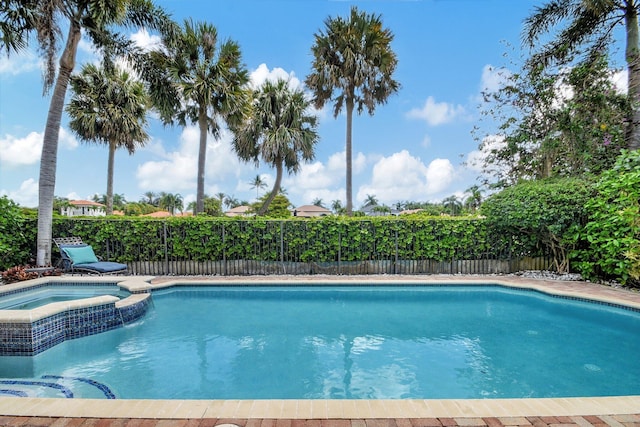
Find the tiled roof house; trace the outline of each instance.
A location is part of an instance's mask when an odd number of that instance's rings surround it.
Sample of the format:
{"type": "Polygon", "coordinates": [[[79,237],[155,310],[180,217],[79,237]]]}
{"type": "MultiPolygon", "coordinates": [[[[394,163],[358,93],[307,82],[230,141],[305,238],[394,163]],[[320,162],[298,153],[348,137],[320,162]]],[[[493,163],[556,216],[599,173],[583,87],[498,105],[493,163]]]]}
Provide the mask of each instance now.
{"type": "Polygon", "coordinates": [[[69,206],[61,208],[61,215],[70,217],[77,216],[91,216],[95,217],[102,216],[106,216],[105,209],[105,205],[96,202],[84,200],[69,200],[69,206]]]}
{"type": "Polygon", "coordinates": [[[318,217],[332,215],[331,211],[323,207],[314,205],[304,205],[294,209],[292,213],[294,216],[301,217],[318,217]]]}

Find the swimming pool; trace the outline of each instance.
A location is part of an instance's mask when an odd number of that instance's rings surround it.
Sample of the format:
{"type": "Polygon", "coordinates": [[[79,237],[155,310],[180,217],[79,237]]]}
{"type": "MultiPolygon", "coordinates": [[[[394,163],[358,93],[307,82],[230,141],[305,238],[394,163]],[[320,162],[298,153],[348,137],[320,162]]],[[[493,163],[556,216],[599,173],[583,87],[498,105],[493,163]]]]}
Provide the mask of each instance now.
{"type": "Polygon", "coordinates": [[[0,388],[32,395],[61,397],[61,388],[33,385],[44,381],[73,391],[74,397],[108,397],[106,391],[119,398],[212,399],[324,399],[485,398],[625,395],[640,394],[637,357],[640,347],[635,335],[640,326],[639,313],[610,306],[551,297],[537,292],[516,290],[493,286],[414,286],[228,287],[177,286],[153,292],[153,306],[144,317],[124,328],[66,342],[34,357],[0,358],[0,374],[5,382],[0,388]],[[80,384],[95,394],[75,388],[80,384]]]}

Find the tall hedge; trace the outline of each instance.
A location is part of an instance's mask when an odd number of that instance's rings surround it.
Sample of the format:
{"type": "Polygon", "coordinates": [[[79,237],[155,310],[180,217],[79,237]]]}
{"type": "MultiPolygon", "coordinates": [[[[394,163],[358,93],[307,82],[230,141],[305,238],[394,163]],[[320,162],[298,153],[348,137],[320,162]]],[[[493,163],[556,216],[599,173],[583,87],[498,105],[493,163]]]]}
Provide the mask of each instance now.
{"type": "Polygon", "coordinates": [[[595,187],[596,196],[589,199],[585,205],[589,217],[589,221],[579,235],[579,239],[582,243],[583,249],[576,251],[575,257],[579,259],[577,267],[585,277],[594,278],[601,277],[618,280],[624,284],[640,285],[640,151],[625,152],[619,158],[612,169],[602,174],[595,187]]]}
{"type": "Polygon", "coordinates": [[[569,259],[575,243],[573,237],[576,231],[583,227],[587,219],[586,205],[593,197],[594,191],[591,183],[585,180],[567,179],[525,181],[491,196],[482,204],[481,213],[486,216],[487,227],[491,233],[495,233],[513,242],[513,246],[527,248],[535,245],[553,256],[556,269],[561,272],[567,272],[569,268],[569,259]]]}
{"type": "Polygon", "coordinates": [[[32,249],[35,245],[33,229],[27,225],[19,207],[11,200],[4,196],[0,197],[0,271],[16,265],[23,265],[29,263],[32,255],[32,249]]]}

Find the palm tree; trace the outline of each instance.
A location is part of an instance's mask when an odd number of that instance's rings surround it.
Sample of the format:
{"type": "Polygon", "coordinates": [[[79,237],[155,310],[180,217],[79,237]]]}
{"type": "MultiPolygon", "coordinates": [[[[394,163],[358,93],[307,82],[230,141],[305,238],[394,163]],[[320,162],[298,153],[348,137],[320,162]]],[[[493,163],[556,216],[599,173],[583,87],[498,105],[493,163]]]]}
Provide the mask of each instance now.
{"type": "Polygon", "coordinates": [[[115,151],[124,147],[130,154],[134,153],[136,148],[145,144],[149,137],[146,131],[147,123],[147,110],[150,102],[142,82],[133,79],[128,72],[116,67],[104,68],[91,64],[86,64],[79,75],[72,76],[70,83],[73,91],[72,97],[67,107],[71,119],[69,126],[82,141],[107,144],[109,150],[108,159],[106,201],[106,215],[113,214],[114,201],[113,186],[115,151]]]}
{"type": "Polygon", "coordinates": [[[258,173],[251,183],[251,188],[255,188],[256,190],[256,198],[260,197],[259,196],[258,190],[266,188],[267,184],[266,183],[258,173]]]}
{"type": "Polygon", "coordinates": [[[172,215],[174,215],[176,210],[183,212],[183,199],[181,195],[177,193],[175,194],[171,193],[161,192],[159,199],[159,207],[168,211],[172,215]]]}
{"type": "Polygon", "coordinates": [[[482,191],[478,185],[473,185],[464,192],[468,195],[466,198],[464,203],[466,207],[470,209],[475,212],[480,206],[482,202],[483,197],[482,196],[482,191]]]}
{"type": "Polygon", "coordinates": [[[276,169],[276,179],[270,194],[264,202],[256,215],[264,215],[272,201],[279,191],[284,167],[290,175],[297,173],[300,167],[301,161],[310,161],[315,157],[314,146],[319,140],[317,129],[317,117],[308,113],[312,103],[305,98],[304,92],[300,89],[293,89],[285,79],[279,79],[275,82],[265,81],[260,88],[254,91],[254,99],[252,115],[242,126],[234,130],[235,136],[233,146],[240,159],[247,161],[254,161],[258,166],[260,159],[276,169]]]}
{"type": "Polygon", "coordinates": [[[168,53],[157,52],[155,57],[157,65],[166,67],[166,77],[174,86],[181,99],[170,107],[161,108],[161,117],[168,123],[177,123],[181,126],[185,126],[189,123],[198,125],[200,134],[197,175],[196,213],[202,213],[204,209],[204,186],[207,138],[210,131],[215,139],[220,138],[221,120],[230,125],[244,120],[249,104],[248,93],[244,87],[249,80],[248,73],[241,59],[240,47],[235,41],[227,40],[218,45],[218,35],[215,27],[205,22],[195,23],[191,20],[185,20],[183,29],[177,36],[165,38],[168,53]]]}
{"type": "Polygon", "coordinates": [[[371,116],[377,104],[384,104],[389,96],[399,90],[399,83],[392,78],[397,64],[397,58],[390,45],[393,39],[391,31],[383,28],[380,15],[361,13],[355,6],[351,8],[350,18],[346,20],[340,17],[326,19],[325,30],[315,34],[315,42],[312,48],[313,60],[311,72],[304,81],[314,94],[314,102],[317,108],[322,108],[328,100],[332,100],[334,119],[346,107],[346,208],[348,216],[352,214],[352,121],[354,108],[360,114],[366,109],[371,116]]]}
{"type": "Polygon", "coordinates": [[[237,198],[227,195],[229,196],[226,196],[223,202],[225,207],[228,209],[240,206],[240,203],[237,198]]]}
{"type": "Polygon", "coordinates": [[[321,198],[316,198],[312,201],[312,205],[325,208],[324,207],[323,202],[321,198]]]}
{"type": "Polygon", "coordinates": [[[147,203],[151,205],[156,205],[157,207],[158,201],[157,193],[150,191],[143,193],[143,197],[140,201],[144,203],[147,203]]]}
{"type": "Polygon", "coordinates": [[[333,212],[337,214],[342,212],[344,209],[340,200],[336,199],[331,202],[331,207],[333,211],[333,212]]]}
{"type": "Polygon", "coordinates": [[[82,33],[107,55],[117,52],[125,54],[134,52],[133,42],[117,33],[118,29],[129,27],[146,27],[153,30],[168,30],[173,24],[166,13],[150,1],[128,0],[113,0],[108,2],[93,0],[5,0],[2,7],[17,13],[2,14],[1,28],[7,52],[27,48],[31,33],[35,33],[39,49],[42,53],[44,65],[44,94],[53,89],[45,127],[40,163],[37,246],[36,262],[39,267],[51,263],[52,219],[60,125],[69,81],[75,65],[75,58],[82,33]],[[62,28],[67,28],[66,39],[61,44],[62,28]],[[63,46],[61,54],[59,46],[63,46]]]}
{"type": "Polygon", "coordinates": [[[378,206],[378,201],[375,195],[371,195],[367,194],[366,197],[363,207],[369,207],[378,206]]]}
{"type": "Polygon", "coordinates": [[[549,0],[545,5],[536,8],[534,13],[525,20],[524,39],[533,49],[541,39],[545,39],[545,43],[529,61],[532,66],[547,66],[555,64],[566,64],[573,60],[575,56],[585,53],[587,60],[597,59],[610,42],[614,27],[624,24],[626,31],[626,59],[628,71],[628,94],[631,100],[632,110],[627,137],[627,142],[630,149],[640,149],[640,43],[638,21],[638,14],[640,10],[640,2],[636,0],[549,0]],[[566,24],[550,42],[546,42],[549,33],[559,24],[566,24]]]}
{"type": "Polygon", "coordinates": [[[450,215],[458,215],[461,211],[462,205],[460,201],[457,196],[453,195],[446,198],[442,201],[442,205],[445,209],[450,215]]]}
{"type": "Polygon", "coordinates": [[[226,199],[226,194],[222,192],[219,192],[215,195],[218,200],[219,200],[220,204],[220,206],[222,206],[224,202],[225,197],[226,199]]]}

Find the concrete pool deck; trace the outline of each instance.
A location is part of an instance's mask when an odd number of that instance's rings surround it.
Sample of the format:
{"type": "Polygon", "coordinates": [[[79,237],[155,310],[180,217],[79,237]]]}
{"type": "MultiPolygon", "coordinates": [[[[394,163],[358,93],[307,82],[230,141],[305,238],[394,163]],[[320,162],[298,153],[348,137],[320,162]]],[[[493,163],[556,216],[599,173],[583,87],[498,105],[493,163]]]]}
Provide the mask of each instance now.
{"type": "MultiPolygon", "coordinates": [[[[204,426],[231,423],[245,427],[411,427],[449,425],[487,426],[520,425],[640,426],[640,396],[618,396],[612,397],[518,399],[423,400],[419,399],[401,400],[116,400],[0,397],[0,425],[87,425],[204,426]]],[[[517,276],[459,276],[434,275],[430,276],[280,276],[202,277],[168,277],[144,278],[153,287],[164,287],[172,284],[192,282],[218,284],[323,284],[334,283],[359,284],[494,284],[531,289],[572,298],[598,300],[609,304],[629,306],[640,310],[640,293],[628,290],[584,282],[533,279],[517,276]]],[[[122,281],[136,281],[136,276],[122,277],[122,281]]]]}

